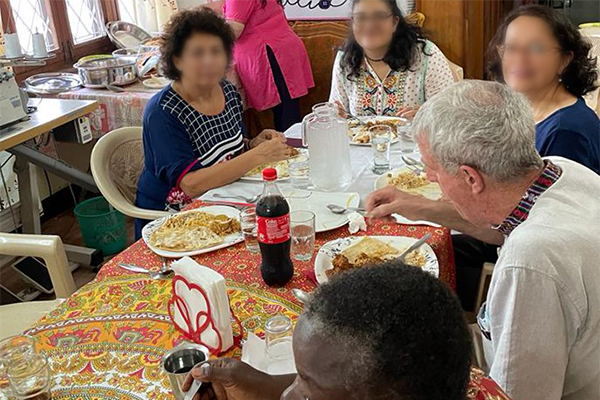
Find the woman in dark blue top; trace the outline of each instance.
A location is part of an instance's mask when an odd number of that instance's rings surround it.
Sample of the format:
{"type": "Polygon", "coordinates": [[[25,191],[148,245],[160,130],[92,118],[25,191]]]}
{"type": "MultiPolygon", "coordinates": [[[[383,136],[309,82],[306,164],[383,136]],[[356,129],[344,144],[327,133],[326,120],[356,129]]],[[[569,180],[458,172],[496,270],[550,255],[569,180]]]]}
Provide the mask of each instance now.
{"type": "Polygon", "coordinates": [[[588,107],[582,98],[577,98],[575,104],[560,109],[536,124],[536,147],[542,156],[551,155],[559,155],[574,160],[600,174],[600,122],[598,117],[592,109],[588,107]]]}
{"type": "Polygon", "coordinates": [[[580,32],[565,15],[546,6],[524,6],[510,13],[501,25],[490,47],[491,64],[489,70],[491,75],[527,97],[531,104],[537,124],[536,147],[542,156],[562,156],[578,162],[600,174],[600,121],[594,111],[586,106],[582,96],[596,89],[597,73],[597,60],[590,56],[591,43],[581,36],[580,32]]]}
{"type": "MultiPolygon", "coordinates": [[[[232,29],[209,9],[182,11],[173,17],[163,36],[162,61],[166,76],[174,82],[152,98],[144,111],[143,124],[144,166],[138,183],[136,205],[142,208],[162,210],[168,207],[178,208],[205,192],[236,180],[252,169],[262,164],[289,158],[290,151],[282,134],[269,130],[264,131],[257,137],[251,140],[244,138],[243,131],[241,97],[233,85],[223,79],[232,54],[234,39],[232,29]]],[[[136,238],[140,237],[142,227],[148,221],[136,220],[136,238]]]]}

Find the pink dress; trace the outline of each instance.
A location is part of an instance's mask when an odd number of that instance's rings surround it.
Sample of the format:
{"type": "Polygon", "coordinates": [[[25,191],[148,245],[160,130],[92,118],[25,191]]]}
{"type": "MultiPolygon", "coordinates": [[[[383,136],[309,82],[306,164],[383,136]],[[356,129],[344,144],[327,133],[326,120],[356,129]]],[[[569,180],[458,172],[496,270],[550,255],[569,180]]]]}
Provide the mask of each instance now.
{"type": "Polygon", "coordinates": [[[281,103],[267,55],[266,46],[271,48],[278,62],[292,99],[303,97],[314,84],[309,58],[303,43],[288,24],[283,8],[276,0],[267,0],[264,8],[259,0],[225,0],[224,13],[226,19],[244,24],[244,29],[237,41],[234,50],[234,57],[236,65],[236,71],[246,94],[248,107],[261,111],[275,106],[281,103]]]}

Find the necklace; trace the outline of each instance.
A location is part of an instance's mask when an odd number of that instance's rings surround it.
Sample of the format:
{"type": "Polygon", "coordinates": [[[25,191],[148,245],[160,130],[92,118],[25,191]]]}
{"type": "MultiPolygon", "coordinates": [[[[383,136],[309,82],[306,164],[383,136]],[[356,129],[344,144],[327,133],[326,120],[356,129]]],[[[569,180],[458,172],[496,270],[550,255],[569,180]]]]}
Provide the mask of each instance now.
{"type": "Polygon", "coordinates": [[[380,62],[384,60],[384,57],[383,57],[379,59],[373,59],[371,58],[365,54],[366,59],[372,62],[380,62]]]}

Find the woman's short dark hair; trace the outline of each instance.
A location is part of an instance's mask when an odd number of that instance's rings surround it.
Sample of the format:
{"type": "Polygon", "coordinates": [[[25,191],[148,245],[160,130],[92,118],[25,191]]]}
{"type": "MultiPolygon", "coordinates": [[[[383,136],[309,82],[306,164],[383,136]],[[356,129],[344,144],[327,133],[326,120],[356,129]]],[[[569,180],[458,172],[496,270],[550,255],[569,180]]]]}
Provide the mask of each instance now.
{"type": "Polygon", "coordinates": [[[576,96],[581,96],[596,89],[596,81],[598,77],[596,57],[590,55],[592,44],[582,36],[580,32],[565,15],[547,6],[535,5],[527,5],[514,10],[506,16],[492,40],[488,49],[489,64],[487,70],[491,78],[504,83],[502,71],[502,61],[496,47],[504,43],[507,27],[516,19],[522,16],[535,17],[541,19],[549,26],[563,53],[572,53],[573,58],[561,76],[565,88],[572,94],[576,96]]]}
{"type": "MultiPolygon", "coordinates": [[[[420,50],[425,54],[425,42],[426,38],[422,29],[416,25],[410,24],[405,20],[400,9],[397,4],[396,0],[378,0],[385,2],[392,13],[392,18],[397,17],[399,20],[396,30],[393,35],[391,44],[389,49],[383,60],[393,71],[406,71],[411,69],[416,52],[420,50]]],[[[342,68],[348,71],[347,79],[352,79],[358,77],[363,62],[364,54],[363,50],[356,40],[351,29],[349,35],[342,46],[343,56],[341,63],[342,68]]],[[[352,11],[358,3],[363,0],[352,0],[352,11]]]]}
{"type": "Polygon", "coordinates": [[[222,41],[229,61],[231,60],[235,38],[234,34],[230,26],[210,9],[203,7],[198,7],[200,8],[182,11],[174,15],[166,26],[162,36],[161,53],[161,63],[166,77],[173,80],[178,80],[181,74],[174,64],[173,57],[178,57],[180,56],[187,41],[194,33],[203,33],[213,35],[219,37],[222,41]]]}

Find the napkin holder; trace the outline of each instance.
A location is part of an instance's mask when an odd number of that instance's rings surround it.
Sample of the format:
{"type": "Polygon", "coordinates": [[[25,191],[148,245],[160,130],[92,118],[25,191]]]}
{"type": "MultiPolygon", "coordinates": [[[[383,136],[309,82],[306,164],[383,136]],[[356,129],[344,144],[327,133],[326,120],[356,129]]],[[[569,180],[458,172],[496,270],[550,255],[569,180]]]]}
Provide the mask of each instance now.
{"type": "Polygon", "coordinates": [[[226,351],[238,343],[243,333],[240,322],[236,320],[240,333],[235,339],[232,328],[232,315],[225,283],[223,276],[207,267],[200,265],[187,256],[171,264],[175,274],[172,284],[172,297],[169,303],[169,314],[176,329],[188,339],[196,343],[206,346],[212,354],[217,355],[226,351]]]}

